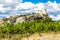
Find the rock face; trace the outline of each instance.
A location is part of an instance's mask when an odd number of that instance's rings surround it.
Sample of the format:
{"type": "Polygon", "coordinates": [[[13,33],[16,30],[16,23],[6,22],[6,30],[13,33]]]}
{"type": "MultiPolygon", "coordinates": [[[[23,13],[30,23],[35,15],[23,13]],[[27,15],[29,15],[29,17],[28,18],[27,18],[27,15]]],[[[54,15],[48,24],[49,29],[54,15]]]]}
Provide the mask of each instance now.
{"type": "Polygon", "coordinates": [[[23,15],[19,17],[16,19],[16,23],[21,22],[33,20],[41,19],[41,18],[46,16],[43,16],[47,14],[46,10],[42,10],[40,11],[35,12],[37,13],[31,14],[23,15]]]}
{"type": "Polygon", "coordinates": [[[0,27],[4,26],[4,22],[3,19],[0,19],[0,27]],[[2,24],[3,24],[3,25],[2,26],[2,24]]]}
{"type": "Polygon", "coordinates": [[[21,23],[25,21],[35,20],[40,19],[43,17],[45,18],[44,14],[45,16],[47,14],[46,10],[37,10],[39,11],[35,11],[37,12],[32,14],[21,15],[14,17],[7,18],[7,22],[9,23],[13,23],[12,24],[20,22],[21,23]]]}
{"type": "Polygon", "coordinates": [[[15,23],[21,22],[19,23],[21,23],[25,21],[25,17],[23,16],[24,17],[20,17],[16,18],[16,22],[15,23]]]}
{"type": "Polygon", "coordinates": [[[44,15],[42,14],[47,14],[46,9],[42,10],[38,10],[37,9],[36,14],[38,14],[42,16],[44,15]]]}
{"type": "Polygon", "coordinates": [[[0,25],[3,24],[3,21],[4,20],[0,19],[0,25]]]}

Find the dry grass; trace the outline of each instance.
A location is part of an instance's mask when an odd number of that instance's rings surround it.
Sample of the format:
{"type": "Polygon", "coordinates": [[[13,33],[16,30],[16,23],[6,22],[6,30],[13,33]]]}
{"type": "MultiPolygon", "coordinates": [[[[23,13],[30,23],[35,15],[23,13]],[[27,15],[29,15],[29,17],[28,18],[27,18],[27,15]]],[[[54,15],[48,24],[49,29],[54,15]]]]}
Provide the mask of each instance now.
{"type": "Polygon", "coordinates": [[[55,33],[51,32],[53,33],[41,33],[41,35],[40,37],[38,33],[32,35],[28,37],[20,37],[22,36],[18,34],[18,35],[11,36],[13,37],[9,39],[10,38],[1,38],[0,40],[56,40],[60,40],[60,33],[55,33]],[[23,39],[21,39],[21,38],[22,38],[23,39]]]}
{"type": "Polygon", "coordinates": [[[40,37],[39,34],[34,34],[31,36],[27,38],[23,38],[22,40],[60,40],[60,33],[55,33],[57,34],[53,33],[42,33],[40,37]]]}

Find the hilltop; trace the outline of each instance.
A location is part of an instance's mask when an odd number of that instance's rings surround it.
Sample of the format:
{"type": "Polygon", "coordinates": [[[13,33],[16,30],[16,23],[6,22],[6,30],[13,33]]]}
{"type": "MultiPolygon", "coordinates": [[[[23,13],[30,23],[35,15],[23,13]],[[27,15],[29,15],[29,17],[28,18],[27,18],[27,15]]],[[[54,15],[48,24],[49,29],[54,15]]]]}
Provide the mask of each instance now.
{"type": "Polygon", "coordinates": [[[48,17],[48,15],[45,9],[43,10],[38,10],[34,13],[30,14],[20,15],[14,16],[16,17],[10,16],[9,18],[1,19],[1,21],[0,22],[7,21],[8,23],[15,24],[19,22],[21,23],[25,21],[36,20],[38,20],[44,18],[44,19],[48,17]]]}

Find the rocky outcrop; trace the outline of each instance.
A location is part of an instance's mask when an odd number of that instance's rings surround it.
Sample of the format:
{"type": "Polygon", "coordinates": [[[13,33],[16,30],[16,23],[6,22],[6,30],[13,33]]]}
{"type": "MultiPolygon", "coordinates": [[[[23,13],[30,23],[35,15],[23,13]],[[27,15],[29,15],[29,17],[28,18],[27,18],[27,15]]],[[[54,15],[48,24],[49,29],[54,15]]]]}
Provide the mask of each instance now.
{"type": "Polygon", "coordinates": [[[2,25],[4,21],[1,19],[0,20],[0,26],[4,26],[2,25]]]}
{"type": "Polygon", "coordinates": [[[36,13],[28,14],[24,15],[20,15],[15,17],[10,16],[9,18],[3,19],[5,20],[9,23],[13,24],[16,23],[20,22],[21,23],[25,21],[36,20],[43,18],[46,18],[48,16],[46,10],[40,10],[36,11],[36,13]]]}

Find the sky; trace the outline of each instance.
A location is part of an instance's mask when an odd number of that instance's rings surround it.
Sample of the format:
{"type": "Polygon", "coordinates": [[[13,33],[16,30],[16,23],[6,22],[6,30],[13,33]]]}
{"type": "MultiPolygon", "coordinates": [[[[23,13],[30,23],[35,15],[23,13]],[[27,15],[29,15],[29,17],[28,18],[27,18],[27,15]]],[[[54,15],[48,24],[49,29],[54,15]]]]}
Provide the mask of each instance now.
{"type": "Polygon", "coordinates": [[[49,16],[50,17],[54,20],[60,20],[60,1],[58,0],[0,0],[0,18],[6,18],[10,16],[14,16],[24,14],[32,13],[38,11],[36,10],[41,10],[46,9],[49,16]]]}
{"type": "Polygon", "coordinates": [[[49,1],[53,2],[56,1],[58,3],[60,3],[60,1],[58,0],[36,0],[38,1],[34,0],[23,0],[23,2],[30,2],[35,3],[35,4],[40,2],[45,3],[49,1]]]}

